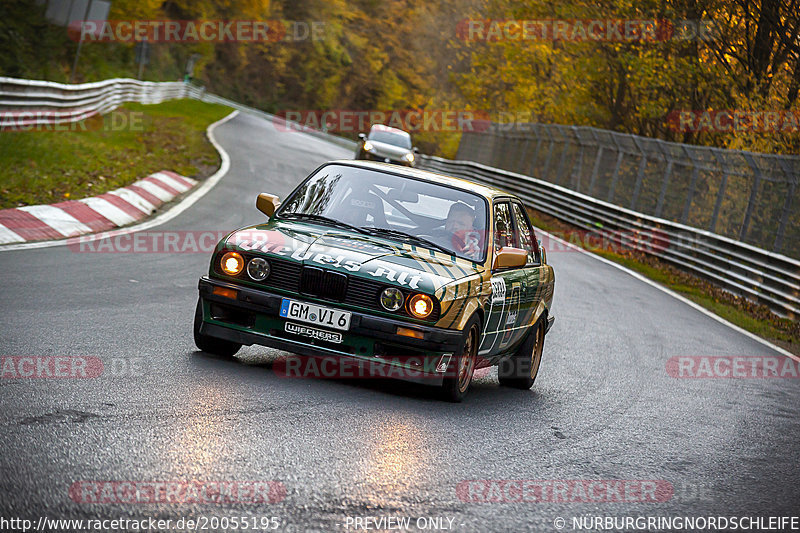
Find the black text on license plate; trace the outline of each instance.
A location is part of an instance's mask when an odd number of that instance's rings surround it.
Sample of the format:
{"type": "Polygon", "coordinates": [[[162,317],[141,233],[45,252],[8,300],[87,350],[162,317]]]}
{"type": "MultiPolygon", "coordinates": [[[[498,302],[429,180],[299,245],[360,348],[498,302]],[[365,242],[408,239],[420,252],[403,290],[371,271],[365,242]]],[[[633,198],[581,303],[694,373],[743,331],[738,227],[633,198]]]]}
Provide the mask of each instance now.
{"type": "Polygon", "coordinates": [[[290,333],[323,341],[333,343],[342,343],[343,339],[342,334],[318,329],[307,326],[286,322],[285,325],[285,330],[290,333]]]}
{"type": "Polygon", "coordinates": [[[283,298],[280,312],[280,316],[284,318],[307,323],[327,328],[342,330],[349,330],[351,316],[350,312],[324,307],[313,304],[298,301],[287,298],[283,298]]]}

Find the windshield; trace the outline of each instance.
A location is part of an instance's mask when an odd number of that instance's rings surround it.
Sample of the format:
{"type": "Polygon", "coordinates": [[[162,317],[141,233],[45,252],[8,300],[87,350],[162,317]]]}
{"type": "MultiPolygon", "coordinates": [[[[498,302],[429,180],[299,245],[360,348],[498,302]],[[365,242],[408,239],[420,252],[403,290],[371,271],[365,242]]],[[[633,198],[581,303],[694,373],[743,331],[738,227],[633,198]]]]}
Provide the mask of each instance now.
{"type": "Polygon", "coordinates": [[[384,131],[380,131],[372,130],[367,138],[373,141],[385,143],[408,149],[412,148],[410,137],[406,135],[384,131]]]}
{"type": "Polygon", "coordinates": [[[485,236],[487,205],[486,200],[477,194],[443,185],[373,170],[341,165],[325,165],[301,184],[284,203],[277,214],[280,219],[302,216],[321,217],[357,228],[363,232],[395,240],[406,241],[415,246],[442,250],[461,258],[482,263],[486,257],[486,240],[485,236]]]}

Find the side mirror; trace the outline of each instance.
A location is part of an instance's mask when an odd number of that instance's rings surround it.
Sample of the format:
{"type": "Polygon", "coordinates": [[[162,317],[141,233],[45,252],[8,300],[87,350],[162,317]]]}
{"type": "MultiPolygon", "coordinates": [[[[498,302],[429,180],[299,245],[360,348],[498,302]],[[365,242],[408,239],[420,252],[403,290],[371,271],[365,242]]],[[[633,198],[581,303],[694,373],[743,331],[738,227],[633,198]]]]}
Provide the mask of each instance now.
{"type": "Polygon", "coordinates": [[[510,247],[504,247],[495,253],[492,269],[497,270],[522,267],[526,265],[528,255],[526,251],[521,249],[510,247]]]}
{"type": "Polygon", "coordinates": [[[273,195],[265,193],[262,193],[258,195],[256,202],[256,206],[258,210],[270,217],[274,214],[280,203],[278,196],[273,195]]]}
{"type": "Polygon", "coordinates": [[[412,149],[413,152],[415,153],[419,153],[419,151],[418,147],[414,146],[412,149]]]}
{"type": "Polygon", "coordinates": [[[541,261],[542,265],[547,264],[546,250],[544,246],[543,245],[541,240],[538,240],[538,244],[541,261]]]}
{"type": "Polygon", "coordinates": [[[366,140],[366,135],[363,133],[359,133],[358,136],[358,138],[362,140],[366,140]]]}

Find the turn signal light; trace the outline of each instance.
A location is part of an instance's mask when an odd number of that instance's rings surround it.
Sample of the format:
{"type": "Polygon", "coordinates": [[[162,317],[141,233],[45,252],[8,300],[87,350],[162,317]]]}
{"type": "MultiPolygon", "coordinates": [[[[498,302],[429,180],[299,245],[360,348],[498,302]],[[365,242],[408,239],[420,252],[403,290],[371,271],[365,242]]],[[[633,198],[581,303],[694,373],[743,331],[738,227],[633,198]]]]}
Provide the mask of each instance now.
{"type": "Polygon", "coordinates": [[[212,294],[232,299],[237,299],[237,291],[232,289],[221,287],[214,287],[212,290],[212,294]]]}
{"type": "Polygon", "coordinates": [[[419,339],[424,339],[424,332],[416,330],[402,327],[397,327],[397,332],[396,330],[397,335],[405,336],[414,338],[419,339]]]}

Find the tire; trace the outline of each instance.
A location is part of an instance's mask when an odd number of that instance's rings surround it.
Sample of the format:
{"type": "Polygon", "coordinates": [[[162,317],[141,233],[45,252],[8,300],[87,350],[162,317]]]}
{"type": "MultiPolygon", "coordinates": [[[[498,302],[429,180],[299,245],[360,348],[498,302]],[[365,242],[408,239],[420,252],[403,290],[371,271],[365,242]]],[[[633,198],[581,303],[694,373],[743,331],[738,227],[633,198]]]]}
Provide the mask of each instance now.
{"type": "Polygon", "coordinates": [[[525,390],[530,389],[535,381],[540,367],[544,343],[545,331],[544,322],[540,320],[532,329],[523,343],[514,355],[500,363],[498,367],[498,374],[500,385],[525,390]]]}
{"type": "Polygon", "coordinates": [[[227,358],[231,358],[238,352],[242,345],[234,342],[205,335],[200,332],[200,328],[202,323],[202,305],[201,300],[198,300],[195,313],[193,330],[195,345],[202,351],[214,355],[227,358]]]}
{"type": "Polygon", "coordinates": [[[464,334],[459,353],[452,358],[446,372],[446,376],[443,381],[441,391],[443,399],[456,403],[461,402],[469,390],[477,359],[477,354],[481,336],[480,319],[474,315],[469,321],[464,329],[464,334]]]}

